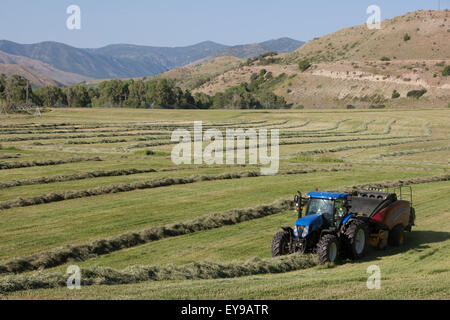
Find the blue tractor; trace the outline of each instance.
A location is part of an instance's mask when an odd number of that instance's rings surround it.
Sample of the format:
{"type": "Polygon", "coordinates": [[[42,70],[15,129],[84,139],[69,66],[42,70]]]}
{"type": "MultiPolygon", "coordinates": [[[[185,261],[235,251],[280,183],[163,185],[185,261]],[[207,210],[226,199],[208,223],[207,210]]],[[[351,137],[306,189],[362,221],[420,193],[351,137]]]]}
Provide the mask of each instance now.
{"type": "Polygon", "coordinates": [[[415,213],[412,207],[412,190],[411,192],[411,202],[398,199],[396,193],[369,191],[352,191],[348,193],[313,191],[303,198],[300,192],[294,197],[298,219],[294,227],[282,227],[283,231],[278,232],[274,237],[272,243],[272,257],[296,253],[308,253],[315,252],[318,256],[319,263],[335,262],[338,258],[349,258],[353,260],[363,257],[369,244],[377,248],[382,249],[386,247],[388,243],[393,246],[398,246],[404,243],[404,231],[411,231],[415,218],[415,213]]]}

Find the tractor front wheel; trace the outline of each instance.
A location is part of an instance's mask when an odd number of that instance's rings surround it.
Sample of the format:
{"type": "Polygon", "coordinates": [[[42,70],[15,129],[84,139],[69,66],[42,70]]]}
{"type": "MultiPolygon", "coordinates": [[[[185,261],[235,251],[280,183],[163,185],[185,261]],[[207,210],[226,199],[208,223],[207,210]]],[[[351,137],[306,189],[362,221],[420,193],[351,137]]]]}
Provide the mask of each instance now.
{"type": "Polygon", "coordinates": [[[281,231],[276,234],[275,235],[272,242],[272,257],[277,257],[290,254],[290,244],[291,236],[290,232],[286,231],[281,231]]]}
{"type": "Polygon", "coordinates": [[[318,259],[320,264],[324,264],[328,262],[334,262],[338,259],[339,253],[339,246],[337,237],[333,235],[329,234],[328,235],[324,235],[320,240],[317,246],[317,251],[318,259]]]}

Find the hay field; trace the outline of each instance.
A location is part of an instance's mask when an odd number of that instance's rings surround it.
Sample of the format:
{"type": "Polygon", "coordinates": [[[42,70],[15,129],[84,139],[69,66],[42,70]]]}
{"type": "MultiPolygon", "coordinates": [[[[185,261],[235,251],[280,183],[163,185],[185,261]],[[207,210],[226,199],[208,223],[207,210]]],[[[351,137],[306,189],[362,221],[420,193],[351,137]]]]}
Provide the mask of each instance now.
{"type": "Polygon", "coordinates": [[[0,116],[0,298],[59,299],[298,299],[306,298],[335,299],[381,299],[450,299],[450,202],[448,196],[450,189],[450,109],[425,109],[268,111],[232,110],[190,111],[115,109],[51,109],[38,118],[21,115],[0,116]],[[342,263],[330,266],[318,266],[314,256],[292,256],[277,260],[270,257],[271,239],[281,226],[293,225],[296,217],[290,200],[297,190],[309,191],[316,187],[322,190],[349,188],[353,186],[383,184],[394,186],[402,180],[413,185],[417,225],[408,236],[406,247],[381,251],[371,250],[362,261],[342,263]],[[180,128],[193,129],[193,121],[203,121],[203,129],[216,128],[223,131],[227,128],[280,129],[280,170],[276,176],[261,176],[259,167],[252,165],[173,165],[170,155],[175,143],[170,141],[172,130],[180,128]],[[77,264],[82,270],[82,290],[68,290],[65,286],[67,266],[77,264]],[[380,266],[382,274],[382,289],[373,291],[366,288],[367,267],[373,264],[380,266]]]}

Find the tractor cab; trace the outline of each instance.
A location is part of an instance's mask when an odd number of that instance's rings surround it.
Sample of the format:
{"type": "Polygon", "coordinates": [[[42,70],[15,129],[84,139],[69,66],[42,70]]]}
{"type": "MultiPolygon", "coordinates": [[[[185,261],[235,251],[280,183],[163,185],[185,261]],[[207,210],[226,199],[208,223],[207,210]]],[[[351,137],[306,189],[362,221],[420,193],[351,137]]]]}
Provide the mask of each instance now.
{"type": "Polygon", "coordinates": [[[298,218],[294,231],[301,230],[302,232],[298,233],[298,237],[304,238],[314,231],[321,230],[325,228],[339,227],[346,216],[348,211],[347,204],[347,200],[348,194],[344,193],[330,192],[314,191],[307,194],[305,198],[302,198],[300,194],[295,197],[296,208],[298,213],[298,218]],[[305,216],[303,216],[303,208],[305,208],[305,216]]]}

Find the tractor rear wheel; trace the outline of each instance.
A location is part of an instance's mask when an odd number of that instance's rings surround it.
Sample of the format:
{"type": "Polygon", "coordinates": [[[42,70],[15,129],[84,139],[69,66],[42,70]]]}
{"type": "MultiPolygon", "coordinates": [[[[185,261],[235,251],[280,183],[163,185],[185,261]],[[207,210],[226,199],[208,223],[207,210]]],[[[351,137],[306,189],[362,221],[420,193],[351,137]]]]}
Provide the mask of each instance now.
{"type": "Polygon", "coordinates": [[[403,245],[405,241],[404,230],[404,229],[403,225],[397,225],[389,232],[389,236],[388,241],[389,245],[396,247],[403,245]]]}
{"type": "Polygon", "coordinates": [[[281,231],[276,234],[275,235],[272,242],[272,257],[276,257],[286,255],[290,253],[290,244],[291,236],[290,232],[286,231],[281,231]]]}
{"type": "Polygon", "coordinates": [[[333,235],[329,234],[328,235],[324,235],[320,240],[317,246],[317,251],[318,259],[320,264],[324,264],[328,262],[334,262],[338,259],[339,255],[339,245],[337,237],[333,235]]]}
{"type": "Polygon", "coordinates": [[[343,237],[344,245],[346,250],[346,254],[349,258],[354,260],[362,258],[365,254],[367,246],[368,238],[368,229],[367,225],[364,221],[358,220],[353,220],[349,222],[349,226],[347,227],[343,237]]]}

